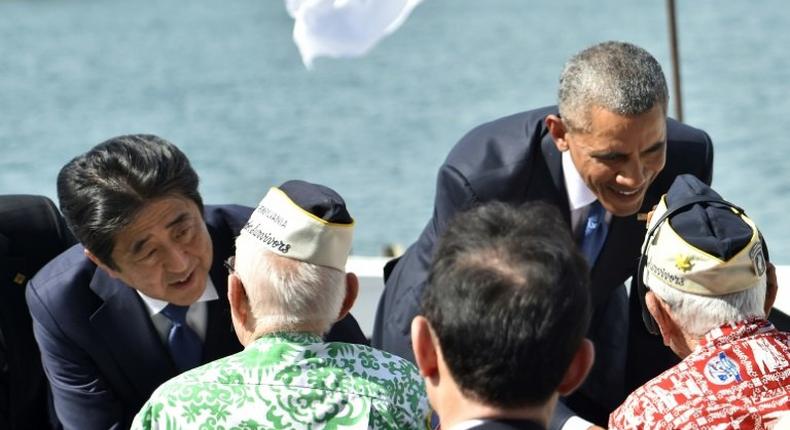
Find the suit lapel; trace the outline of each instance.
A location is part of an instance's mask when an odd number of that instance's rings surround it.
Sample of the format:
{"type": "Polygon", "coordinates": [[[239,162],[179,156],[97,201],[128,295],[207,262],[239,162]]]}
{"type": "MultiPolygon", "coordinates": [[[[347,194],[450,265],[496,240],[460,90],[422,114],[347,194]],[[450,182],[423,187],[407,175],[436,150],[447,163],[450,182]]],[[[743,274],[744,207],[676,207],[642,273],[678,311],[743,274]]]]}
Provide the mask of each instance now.
{"type": "Polygon", "coordinates": [[[540,145],[544,164],[541,169],[534,169],[534,171],[529,189],[531,194],[529,200],[543,200],[557,207],[563,215],[568,226],[570,226],[570,212],[562,167],[562,153],[557,149],[555,144],[547,129],[544,128],[540,145]]]}
{"type": "MultiPolygon", "coordinates": [[[[177,375],[177,371],[166,347],[162,343],[145,306],[135,290],[97,268],[89,286],[104,302],[89,319],[97,335],[101,338],[130,384],[137,390],[139,395],[146,398],[163,382],[177,375]]],[[[209,274],[217,290],[218,300],[207,302],[207,328],[203,356],[203,363],[241,351],[241,346],[232,330],[229,306],[227,299],[227,274],[221,262],[233,252],[234,231],[229,233],[227,226],[215,227],[207,223],[213,246],[213,258],[212,267],[209,274]]]]}
{"type": "Polygon", "coordinates": [[[237,338],[233,329],[231,319],[229,307],[226,300],[221,298],[208,303],[208,323],[203,354],[203,362],[209,362],[240,351],[242,347],[237,338]]]}
{"type": "Polygon", "coordinates": [[[127,376],[130,384],[134,386],[140,396],[147,398],[159,385],[177,374],[171,359],[158,334],[144,305],[134,289],[127,286],[120,281],[112,278],[102,270],[97,268],[89,287],[105,301],[90,318],[93,328],[102,339],[120,368],[122,374],[127,376]]]}
{"type": "MultiPolygon", "coordinates": [[[[604,301],[612,289],[622,284],[627,278],[635,273],[641,251],[641,247],[646,231],[646,222],[637,220],[637,214],[626,217],[613,217],[605,244],[591,273],[593,303],[597,306],[604,301]],[[634,256],[629,260],[623,260],[624,256],[634,256]]],[[[639,213],[648,213],[657,202],[660,196],[660,191],[654,185],[649,187],[639,213]]]]}
{"type": "Polygon", "coordinates": [[[638,257],[631,260],[625,260],[624,256],[639,256],[639,245],[645,233],[644,223],[637,221],[636,215],[626,217],[612,217],[608,233],[602,249],[591,272],[592,296],[594,306],[598,306],[606,300],[613,289],[621,285],[628,277],[634,273],[638,259],[638,257]]]}

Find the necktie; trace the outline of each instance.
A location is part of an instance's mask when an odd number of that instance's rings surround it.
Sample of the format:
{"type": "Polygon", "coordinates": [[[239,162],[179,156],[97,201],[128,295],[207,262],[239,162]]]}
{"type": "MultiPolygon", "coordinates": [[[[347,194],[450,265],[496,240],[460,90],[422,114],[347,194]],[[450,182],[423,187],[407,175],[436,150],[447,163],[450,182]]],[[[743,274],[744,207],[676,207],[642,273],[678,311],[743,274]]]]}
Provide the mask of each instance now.
{"type": "Polygon", "coordinates": [[[183,372],[199,365],[202,357],[202,342],[198,335],[190,328],[186,322],[186,316],[189,306],[180,306],[172,304],[168,304],[161,312],[173,323],[168,336],[168,344],[171,355],[179,371],[183,372]]]}
{"type": "MultiPolygon", "coordinates": [[[[626,353],[628,349],[628,299],[625,287],[621,285],[615,288],[605,301],[597,306],[587,337],[594,342],[596,358],[595,369],[590,373],[579,391],[589,398],[597,400],[600,404],[612,409],[620,403],[624,389],[625,363],[626,353]]],[[[608,231],[606,220],[606,211],[597,199],[590,206],[580,243],[580,249],[592,268],[604,244],[608,231]]]]}
{"type": "Polygon", "coordinates": [[[605,219],[606,211],[598,200],[589,205],[590,206],[580,245],[580,250],[586,258],[590,267],[593,266],[601,250],[606,238],[608,227],[605,219]]]}

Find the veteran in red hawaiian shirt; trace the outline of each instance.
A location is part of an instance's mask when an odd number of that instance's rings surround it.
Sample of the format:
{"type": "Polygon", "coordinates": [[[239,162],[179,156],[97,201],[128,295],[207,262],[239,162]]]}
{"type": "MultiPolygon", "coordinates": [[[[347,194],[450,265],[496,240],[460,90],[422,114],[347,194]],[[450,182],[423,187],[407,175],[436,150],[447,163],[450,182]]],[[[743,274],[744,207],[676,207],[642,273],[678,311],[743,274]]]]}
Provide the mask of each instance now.
{"type": "Polygon", "coordinates": [[[722,200],[718,194],[692,176],[681,176],[674,183],[655,211],[650,221],[640,264],[644,269],[638,294],[642,294],[646,323],[683,360],[632,393],[610,417],[609,429],[773,429],[779,419],[790,415],[790,333],[778,332],[766,318],[775,298],[777,285],[773,266],[767,260],[767,249],[755,225],[740,209],[722,200]]]}

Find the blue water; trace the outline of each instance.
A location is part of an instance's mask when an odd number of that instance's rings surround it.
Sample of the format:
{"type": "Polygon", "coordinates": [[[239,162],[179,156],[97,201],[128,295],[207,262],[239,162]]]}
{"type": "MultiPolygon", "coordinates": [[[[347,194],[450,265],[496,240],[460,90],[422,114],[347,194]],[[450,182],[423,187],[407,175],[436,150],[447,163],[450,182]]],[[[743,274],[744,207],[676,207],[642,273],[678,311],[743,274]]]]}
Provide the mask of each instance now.
{"type": "MultiPolygon", "coordinates": [[[[157,133],[183,148],[202,177],[201,189],[206,201],[255,204],[269,187],[294,177],[329,184],[345,196],[358,224],[354,253],[377,254],[386,242],[411,243],[430,216],[436,169],[454,142],[473,125],[513,112],[554,103],[557,78],[565,59],[583,47],[609,38],[634,42],[654,53],[670,76],[665,1],[598,0],[594,2],[506,0],[425,0],[403,27],[364,58],[349,60],[318,59],[312,72],[305,71],[291,37],[292,23],[281,0],[186,1],[0,0],[0,193],[36,193],[54,197],[56,172],[66,161],[103,140],[122,133],[157,133]]],[[[710,132],[716,149],[714,184],[725,197],[745,207],[765,233],[775,261],[790,263],[790,235],[784,225],[790,201],[790,159],[787,155],[787,131],[790,127],[790,8],[781,0],[753,2],[680,1],[678,6],[685,120],[710,132]]]]}

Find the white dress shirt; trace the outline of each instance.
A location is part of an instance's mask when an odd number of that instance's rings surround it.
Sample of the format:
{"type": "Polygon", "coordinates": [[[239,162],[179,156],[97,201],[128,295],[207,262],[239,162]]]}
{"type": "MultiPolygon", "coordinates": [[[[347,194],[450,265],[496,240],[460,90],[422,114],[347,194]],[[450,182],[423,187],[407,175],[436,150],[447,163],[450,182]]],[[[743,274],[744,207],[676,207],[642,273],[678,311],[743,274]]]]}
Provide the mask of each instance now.
{"type": "MultiPolygon", "coordinates": [[[[583,230],[585,221],[590,208],[590,204],[594,203],[597,199],[595,195],[587,186],[574,165],[569,150],[562,153],[562,167],[565,184],[569,206],[571,213],[571,226],[575,239],[583,230]]],[[[605,218],[607,225],[611,222],[612,215],[607,211],[605,218]]]]}
{"type": "MultiPolygon", "coordinates": [[[[207,329],[207,302],[219,299],[218,295],[215,287],[210,277],[207,277],[206,287],[203,293],[196,302],[189,306],[186,318],[188,324],[204,342],[207,329]]],[[[150,297],[137,290],[137,292],[142,299],[146,306],[154,326],[158,333],[162,342],[166,345],[172,322],[164,315],[160,312],[169,304],[168,302],[150,297]]]]}
{"type": "MultiPolygon", "coordinates": [[[[588,212],[591,204],[595,202],[597,198],[593,192],[589,189],[574,165],[569,150],[562,152],[562,168],[571,216],[571,225],[574,238],[578,238],[583,231],[588,212]]],[[[573,416],[566,421],[561,429],[566,430],[586,430],[594,424],[577,416],[573,416]]],[[[607,210],[605,218],[607,225],[611,222],[612,215],[607,210]]]]}
{"type": "Polygon", "coordinates": [[[473,419],[471,420],[467,420],[457,423],[452,427],[447,430],[467,430],[474,427],[478,426],[484,423],[484,421],[480,419],[473,419]]]}

